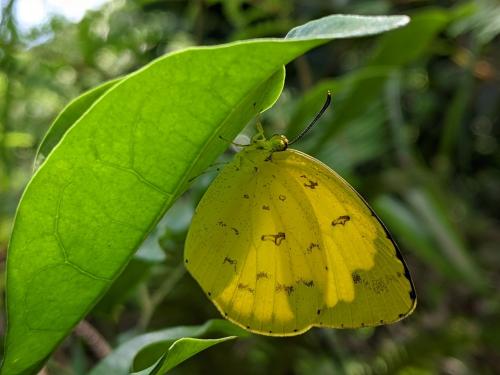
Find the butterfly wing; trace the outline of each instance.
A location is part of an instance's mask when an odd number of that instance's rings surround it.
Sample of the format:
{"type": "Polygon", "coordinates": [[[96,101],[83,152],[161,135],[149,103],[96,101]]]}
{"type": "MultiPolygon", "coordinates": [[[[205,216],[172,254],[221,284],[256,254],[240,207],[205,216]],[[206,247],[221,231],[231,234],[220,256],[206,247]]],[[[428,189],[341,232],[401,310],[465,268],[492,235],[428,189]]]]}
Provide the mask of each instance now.
{"type": "Polygon", "coordinates": [[[212,183],[198,205],[187,236],[185,250],[185,263],[187,268],[213,302],[224,316],[247,329],[262,332],[272,333],[277,330],[281,332],[290,330],[292,326],[282,327],[282,323],[293,318],[294,314],[289,307],[288,295],[275,293],[277,275],[287,271],[278,254],[269,250],[284,240],[277,233],[278,226],[274,217],[269,215],[268,192],[265,187],[267,175],[260,171],[258,165],[262,164],[266,154],[261,151],[244,158],[242,153],[238,154],[234,161],[226,166],[212,183]],[[274,328],[276,324],[280,325],[279,329],[274,328]]]}
{"type": "Polygon", "coordinates": [[[328,167],[307,155],[294,150],[273,153],[271,158],[267,151],[255,150],[243,153],[224,169],[207,191],[199,205],[188,235],[185,256],[188,269],[220,310],[227,318],[254,332],[272,335],[291,335],[306,331],[312,326],[319,326],[340,328],[370,326],[394,322],[409,314],[414,309],[416,301],[414,289],[408,271],[396,246],[386,229],[366,203],[344,180],[328,167]]]}

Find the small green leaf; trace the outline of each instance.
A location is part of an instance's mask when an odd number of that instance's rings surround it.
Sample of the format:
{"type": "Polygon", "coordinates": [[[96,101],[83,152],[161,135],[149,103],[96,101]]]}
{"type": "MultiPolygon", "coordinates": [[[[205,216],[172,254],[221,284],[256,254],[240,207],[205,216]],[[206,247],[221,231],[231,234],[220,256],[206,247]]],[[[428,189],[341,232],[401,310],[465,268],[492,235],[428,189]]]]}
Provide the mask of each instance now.
{"type": "Polygon", "coordinates": [[[397,15],[393,16],[370,16],[348,15],[330,15],[307,23],[303,25],[294,28],[286,35],[286,39],[310,39],[312,35],[318,38],[332,39],[332,30],[336,30],[335,37],[337,39],[372,35],[404,26],[410,21],[410,17],[397,15]]]}
{"type": "Polygon", "coordinates": [[[237,338],[235,336],[230,336],[216,339],[207,339],[185,338],[180,339],[173,343],[168,350],[151,370],[148,374],[152,375],[163,375],[179,364],[185,361],[196,354],[217,344],[237,338]]]}
{"type": "Polygon", "coordinates": [[[168,348],[177,340],[187,337],[202,337],[212,335],[224,335],[244,337],[249,335],[247,332],[227,321],[220,319],[211,320],[200,326],[195,326],[175,327],[153,332],[138,336],[122,344],[94,368],[90,371],[89,375],[124,375],[129,374],[129,370],[134,367],[138,370],[142,370],[148,368],[153,368],[163,355],[168,348]]]}

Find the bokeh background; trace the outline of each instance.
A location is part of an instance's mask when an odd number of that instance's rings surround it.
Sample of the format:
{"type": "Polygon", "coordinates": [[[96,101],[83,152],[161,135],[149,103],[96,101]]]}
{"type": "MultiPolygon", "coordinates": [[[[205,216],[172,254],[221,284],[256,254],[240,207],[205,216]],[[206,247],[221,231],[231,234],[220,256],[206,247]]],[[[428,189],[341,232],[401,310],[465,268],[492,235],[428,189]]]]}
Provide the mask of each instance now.
{"type": "MultiPolygon", "coordinates": [[[[200,0],[186,1],[152,0],[119,0],[87,2],[94,7],[81,16],[45,15],[35,0],[3,0],[0,30],[0,273],[0,291],[4,291],[5,259],[9,235],[17,203],[31,175],[35,150],[51,122],[68,101],[95,85],[130,72],[168,52],[195,45],[210,45],[248,38],[282,36],[294,26],[332,13],[381,14],[409,14],[413,21],[406,28],[375,37],[332,41],[288,65],[286,87],[277,104],[261,117],[269,134],[279,131],[293,138],[322,105],[327,88],[334,92],[333,105],[314,130],[296,147],[324,161],[345,177],[361,192],[384,220],[399,244],[414,278],[419,300],[415,313],[399,324],[371,329],[337,331],[316,329],[295,338],[281,339],[253,336],[226,343],[203,352],[176,369],[173,373],[282,374],[500,374],[500,161],[499,136],[500,84],[500,6],[496,1],[352,0],[200,0]]],[[[219,315],[182,266],[183,243],[193,210],[214,174],[207,173],[176,203],[87,320],[62,344],[43,370],[47,374],[84,374],[114,347],[140,333],[181,325],[200,324],[219,315]]],[[[65,7],[82,7],[80,1],[65,1],[65,7]]],[[[0,335],[5,333],[5,320],[2,312],[0,335]]],[[[221,160],[231,159],[233,151],[228,150],[221,160]]],[[[244,133],[251,136],[251,126],[244,133]]]]}

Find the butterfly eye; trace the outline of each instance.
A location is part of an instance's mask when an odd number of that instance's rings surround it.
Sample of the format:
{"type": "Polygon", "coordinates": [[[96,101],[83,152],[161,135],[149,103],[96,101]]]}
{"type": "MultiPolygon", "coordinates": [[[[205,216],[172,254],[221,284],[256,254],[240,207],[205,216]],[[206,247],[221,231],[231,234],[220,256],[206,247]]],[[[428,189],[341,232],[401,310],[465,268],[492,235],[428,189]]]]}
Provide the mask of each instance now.
{"type": "Polygon", "coordinates": [[[284,135],[276,134],[271,137],[269,141],[271,145],[272,151],[283,151],[287,149],[288,145],[288,140],[284,135]]]}

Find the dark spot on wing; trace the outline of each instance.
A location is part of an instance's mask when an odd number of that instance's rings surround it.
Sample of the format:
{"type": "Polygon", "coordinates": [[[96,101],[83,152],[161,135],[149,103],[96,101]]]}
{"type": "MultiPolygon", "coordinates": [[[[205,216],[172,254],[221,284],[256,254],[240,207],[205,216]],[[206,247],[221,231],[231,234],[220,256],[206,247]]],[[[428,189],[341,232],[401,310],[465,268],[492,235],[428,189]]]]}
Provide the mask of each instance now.
{"type": "Polygon", "coordinates": [[[225,223],[221,220],[220,219],[217,223],[217,225],[219,225],[221,227],[225,227],[228,225],[225,223]]]}
{"type": "Polygon", "coordinates": [[[299,279],[298,281],[297,279],[297,284],[301,283],[302,284],[306,286],[307,287],[314,287],[314,282],[313,280],[309,280],[299,279]]]}
{"type": "Polygon", "coordinates": [[[344,328],[344,324],[342,322],[340,326],[342,328],[344,328]]]}
{"type": "Polygon", "coordinates": [[[269,211],[270,209],[271,208],[267,205],[263,205],[262,208],[264,210],[265,210],[269,211]]]}
{"type": "Polygon", "coordinates": [[[258,272],[256,276],[257,280],[259,280],[263,278],[264,278],[268,279],[269,277],[268,273],[264,272],[258,272]]]}
{"type": "Polygon", "coordinates": [[[304,183],[304,186],[311,189],[315,189],[316,186],[318,186],[318,183],[314,181],[310,180],[309,179],[308,183],[304,183]]]}
{"type": "Polygon", "coordinates": [[[231,228],[235,234],[235,235],[239,235],[239,230],[237,228],[231,227],[231,228]]]}
{"type": "Polygon", "coordinates": [[[332,226],[341,225],[345,226],[346,222],[350,221],[350,216],[346,215],[342,215],[344,216],[340,216],[332,221],[332,226]]]}
{"type": "Polygon", "coordinates": [[[286,237],[286,234],[283,232],[279,232],[276,234],[272,234],[262,235],[261,238],[262,241],[266,241],[266,240],[274,242],[278,247],[286,237]]]}
{"type": "Polygon", "coordinates": [[[402,276],[403,275],[399,272],[396,273],[396,274],[398,278],[401,278],[402,276]]]}
{"type": "Polygon", "coordinates": [[[188,259],[185,259],[185,262],[186,264],[189,263],[188,259]]]}
{"type": "Polygon", "coordinates": [[[294,328],[294,332],[297,332],[299,330],[295,329],[294,328]]]}
{"type": "Polygon", "coordinates": [[[400,318],[402,318],[406,315],[404,314],[399,314],[398,317],[400,318]]]}
{"type": "Polygon", "coordinates": [[[211,296],[211,292],[208,292],[207,295],[210,296],[211,296]]]}
{"type": "Polygon", "coordinates": [[[226,256],[223,261],[223,265],[224,264],[232,265],[234,268],[235,273],[237,271],[236,266],[237,268],[237,260],[229,258],[230,257],[226,256]]]}
{"type": "Polygon", "coordinates": [[[361,324],[361,327],[365,327],[365,323],[363,321],[361,324]]]}
{"type": "Polygon", "coordinates": [[[244,194],[243,197],[245,199],[249,199],[249,195],[248,194],[244,194]]]}
{"type": "Polygon", "coordinates": [[[257,170],[259,170],[257,166],[254,166],[254,171],[257,172],[259,171],[257,170]]]}
{"type": "Polygon", "coordinates": [[[317,315],[320,315],[321,311],[319,308],[317,311],[317,315]]]}
{"type": "Polygon", "coordinates": [[[280,201],[285,201],[286,200],[286,196],[281,194],[280,194],[278,198],[279,198],[280,201]]]}
{"type": "Polygon", "coordinates": [[[354,272],[352,275],[352,279],[354,283],[354,284],[358,284],[361,283],[362,279],[360,275],[358,273],[354,272]]]}
{"type": "Polygon", "coordinates": [[[310,245],[306,248],[308,249],[306,249],[308,253],[311,253],[312,252],[314,248],[318,248],[319,250],[319,244],[317,243],[310,243],[310,245]]]}
{"type": "Polygon", "coordinates": [[[380,320],[380,324],[384,324],[384,320],[380,320]]]}
{"type": "Polygon", "coordinates": [[[325,266],[325,270],[328,271],[329,270],[328,266],[325,266]]]}
{"type": "Polygon", "coordinates": [[[268,155],[270,156],[268,156],[263,160],[267,162],[272,161],[272,152],[268,155]]]}
{"type": "Polygon", "coordinates": [[[318,186],[318,184],[317,182],[310,179],[305,175],[301,175],[300,177],[308,180],[308,182],[303,184],[305,185],[304,186],[311,189],[315,189],[316,186],[318,186]]]}
{"type": "Polygon", "coordinates": [[[245,290],[253,294],[255,291],[255,289],[250,287],[248,284],[239,283],[237,287],[237,288],[241,290],[245,290]]]}
{"type": "Polygon", "coordinates": [[[282,291],[286,292],[289,297],[294,291],[294,287],[292,285],[288,285],[280,284],[278,283],[276,286],[275,291],[278,292],[282,291]]]}

